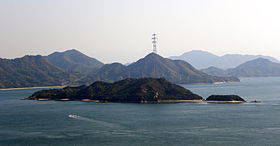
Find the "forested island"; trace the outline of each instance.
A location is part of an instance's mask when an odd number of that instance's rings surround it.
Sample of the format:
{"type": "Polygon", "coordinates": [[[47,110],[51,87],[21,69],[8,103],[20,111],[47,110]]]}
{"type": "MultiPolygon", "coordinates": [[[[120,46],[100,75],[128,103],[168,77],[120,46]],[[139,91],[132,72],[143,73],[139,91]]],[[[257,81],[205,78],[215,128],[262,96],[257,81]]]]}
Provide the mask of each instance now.
{"type": "Polygon", "coordinates": [[[206,100],[206,102],[230,102],[228,103],[235,102],[246,102],[244,99],[237,95],[213,95],[209,96],[206,100]]]}
{"type": "MultiPolygon", "coordinates": [[[[135,103],[161,103],[184,102],[199,102],[208,101],[212,100],[208,98],[205,100],[200,96],[191,92],[191,91],[185,88],[178,85],[172,83],[163,78],[142,78],[138,79],[128,78],[123,80],[112,83],[97,81],[92,84],[88,86],[67,87],[60,89],[56,89],[44,90],[36,92],[32,95],[25,99],[32,100],[58,100],[62,101],[75,100],[87,101],[106,102],[112,102],[135,103]]],[[[241,101],[241,99],[234,96],[222,96],[218,97],[216,96],[217,101],[241,101]]],[[[242,99],[244,102],[246,101],[242,99]]]]}
{"type": "Polygon", "coordinates": [[[90,100],[102,102],[130,102],[134,103],[157,102],[173,101],[196,100],[203,100],[203,98],[180,86],[171,83],[163,78],[153,79],[155,78],[147,78],[135,79],[129,78],[113,83],[109,83],[98,81],[88,86],[71,87],[67,87],[60,89],[43,90],[35,93],[31,96],[26,99],[35,100],[90,100]]]}

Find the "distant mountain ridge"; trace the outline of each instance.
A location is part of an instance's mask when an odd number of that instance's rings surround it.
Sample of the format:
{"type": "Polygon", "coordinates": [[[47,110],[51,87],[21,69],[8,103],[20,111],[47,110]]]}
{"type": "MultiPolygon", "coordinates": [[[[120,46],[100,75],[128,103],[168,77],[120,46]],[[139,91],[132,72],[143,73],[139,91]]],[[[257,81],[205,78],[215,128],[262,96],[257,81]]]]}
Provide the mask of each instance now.
{"type": "Polygon", "coordinates": [[[81,80],[80,83],[90,83],[87,81],[95,81],[99,80],[103,81],[112,82],[126,78],[140,78],[147,77],[160,78],[164,78],[174,83],[184,84],[199,83],[207,83],[222,82],[235,81],[239,81],[239,79],[235,77],[218,77],[209,75],[202,72],[196,69],[191,65],[185,61],[177,60],[173,60],[162,57],[154,53],[152,53],[132,64],[127,66],[117,63],[105,65],[101,68],[81,80]]]}
{"type": "Polygon", "coordinates": [[[52,64],[60,68],[68,71],[84,73],[88,73],[93,71],[94,70],[98,69],[104,65],[103,63],[94,58],[92,58],[74,49],[70,50],[69,50],[62,52],[55,52],[47,56],[46,57],[47,60],[52,64]]]}
{"type": "Polygon", "coordinates": [[[223,76],[227,76],[246,77],[263,77],[276,76],[280,76],[280,63],[276,63],[271,61],[267,59],[262,58],[258,58],[250,61],[248,61],[240,65],[235,68],[224,70],[218,68],[212,67],[205,69],[200,70],[210,75],[223,76]]]}
{"type": "Polygon", "coordinates": [[[64,85],[69,84],[74,81],[77,80],[77,76],[75,76],[75,75],[58,68],[48,63],[48,61],[42,56],[38,55],[36,56],[25,56],[21,58],[11,59],[0,59],[0,88],[14,88],[23,87],[46,86],[51,86],[64,85]]]}
{"type": "Polygon", "coordinates": [[[241,77],[261,77],[276,76],[280,76],[280,63],[275,63],[267,59],[262,58],[258,58],[258,59],[253,60],[242,64],[235,68],[227,70],[230,74],[231,75],[241,77]]]}
{"type": "Polygon", "coordinates": [[[69,85],[74,85],[89,84],[95,81],[103,81],[112,82],[128,78],[142,78],[146,77],[159,78],[164,78],[174,83],[182,84],[203,83],[228,82],[229,81],[239,81],[239,79],[235,77],[222,77],[212,76],[195,69],[193,66],[186,62],[181,60],[171,60],[152,53],[141,59],[127,66],[117,63],[103,65],[103,64],[75,50],[71,50],[63,52],[56,52],[48,56],[26,56],[21,58],[11,59],[0,59],[0,88],[16,88],[23,87],[46,86],[69,85]]]}
{"type": "Polygon", "coordinates": [[[170,59],[183,60],[187,61],[188,62],[198,69],[202,69],[207,68],[213,66],[218,68],[225,69],[234,68],[241,64],[246,62],[252,60],[259,58],[263,58],[268,59],[273,62],[279,63],[279,61],[278,60],[274,58],[269,56],[255,55],[249,55],[231,54],[227,54],[223,56],[218,56],[208,52],[204,51],[196,50],[192,50],[194,51],[187,52],[179,56],[171,56],[170,59]]]}

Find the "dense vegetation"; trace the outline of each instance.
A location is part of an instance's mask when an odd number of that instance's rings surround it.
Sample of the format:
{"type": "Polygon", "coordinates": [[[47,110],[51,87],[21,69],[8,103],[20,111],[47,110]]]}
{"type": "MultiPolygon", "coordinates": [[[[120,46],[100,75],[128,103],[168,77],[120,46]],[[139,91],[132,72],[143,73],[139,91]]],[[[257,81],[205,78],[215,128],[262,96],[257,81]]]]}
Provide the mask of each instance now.
{"type": "Polygon", "coordinates": [[[0,59],[0,88],[12,88],[21,87],[44,86],[63,85],[70,84],[77,80],[77,76],[68,72],[66,72],[56,67],[51,65],[46,61],[44,57],[40,56],[26,56],[22,58],[12,59],[0,59]]]}
{"type": "Polygon", "coordinates": [[[239,79],[235,77],[218,77],[209,75],[198,70],[188,63],[184,61],[178,60],[172,60],[165,58],[153,53],[150,54],[134,63],[130,64],[129,66],[125,66],[121,64],[117,63],[106,65],[82,79],[80,82],[82,84],[88,83],[92,81],[96,81],[100,80],[103,81],[112,82],[126,78],[140,78],[147,77],[160,78],[164,78],[171,82],[180,84],[201,83],[227,82],[230,81],[239,81],[239,79]]]}
{"type": "Polygon", "coordinates": [[[89,84],[95,81],[115,82],[127,78],[141,78],[145,77],[164,78],[171,82],[180,84],[203,83],[225,82],[232,81],[239,81],[239,79],[235,77],[219,77],[206,74],[196,69],[188,63],[184,61],[166,59],[156,54],[152,53],[134,63],[130,64],[129,66],[125,66],[119,63],[116,63],[104,65],[100,62],[81,53],[75,50],[71,50],[59,53],[57,52],[45,57],[39,56],[26,56],[22,58],[12,59],[0,59],[0,88],[8,88],[25,87],[42,86],[65,85],[78,85],[89,84]]]}
{"type": "Polygon", "coordinates": [[[213,95],[209,96],[206,100],[207,101],[238,101],[245,102],[245,100],[237,95],[213,95]]]}
{"type": "Polygon", "coordinates": [[[104,65],[103,63],[93,58],[89,57],[74,49],[73,50],[69,50],[64,52],[56,52],[46,56],[46,59],[52,64],[62,69],[73,72],[86,73],[88,73],[98,69],[104,65]]]}
{"type": "Polygon", "coordinates": [[[43,90],[35,93],[27,99],[48,99],[57,100],[67,98],[71,100],[75,100],[88,99],[104,101],[113,102],[137,102],[135,103],[144,102],[156,102],[159,100],[201,100],[203,98],[182,87],[175,84],[173,84],[162,78],[156,79],[152,78],[148,78],[134,79],[130,78],[113,83],[109,83],[98,81],[88,86],[70,87],[66,87],[62,89],[43,90]]]}

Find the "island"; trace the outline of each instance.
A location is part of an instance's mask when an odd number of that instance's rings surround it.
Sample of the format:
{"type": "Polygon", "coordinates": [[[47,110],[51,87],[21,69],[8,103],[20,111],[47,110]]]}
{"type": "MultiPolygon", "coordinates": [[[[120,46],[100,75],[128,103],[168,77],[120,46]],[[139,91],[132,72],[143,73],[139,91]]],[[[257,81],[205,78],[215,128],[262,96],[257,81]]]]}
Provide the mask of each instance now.
{"type": "Polygon", "coordinates": [[[140,78],[136,79],[132,78],[128,78],[113,83],[109,83],[100,81],[97,81],[92,84],[88,86],[68,87],[70,86],[60,89],[56,89],[44,90],[36,92],[32,95],[25,99],[32,100],[58,100],[62,101],[77,100],[85,101],[108,102],[113,102],[136,103],[161,103],[184,102],[202,102],[203,98],[200,96],[191,92],[191,91],[180,86],[172,83],[163,78],[140,78]]]}
{"type": "Polygon", "coordinates": [[[239,103],[246,102],[244,99],[237,95],[213,95],[209,96],[206,100],[206,102],[215,102],[220,103],[218,102],[227,103],[239,103]]]}

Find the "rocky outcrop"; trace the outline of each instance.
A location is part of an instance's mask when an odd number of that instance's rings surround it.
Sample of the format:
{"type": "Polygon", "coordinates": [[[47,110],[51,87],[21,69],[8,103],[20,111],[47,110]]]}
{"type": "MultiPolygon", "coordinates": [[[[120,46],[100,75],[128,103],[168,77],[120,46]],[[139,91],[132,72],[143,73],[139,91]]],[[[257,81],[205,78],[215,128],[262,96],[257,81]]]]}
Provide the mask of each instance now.
{"type": "Polygon", "coordinates": [[[213,95],[209,96],[206,100],[208,102],[246,102],[244,99],[237,95],[213,95]]]}

